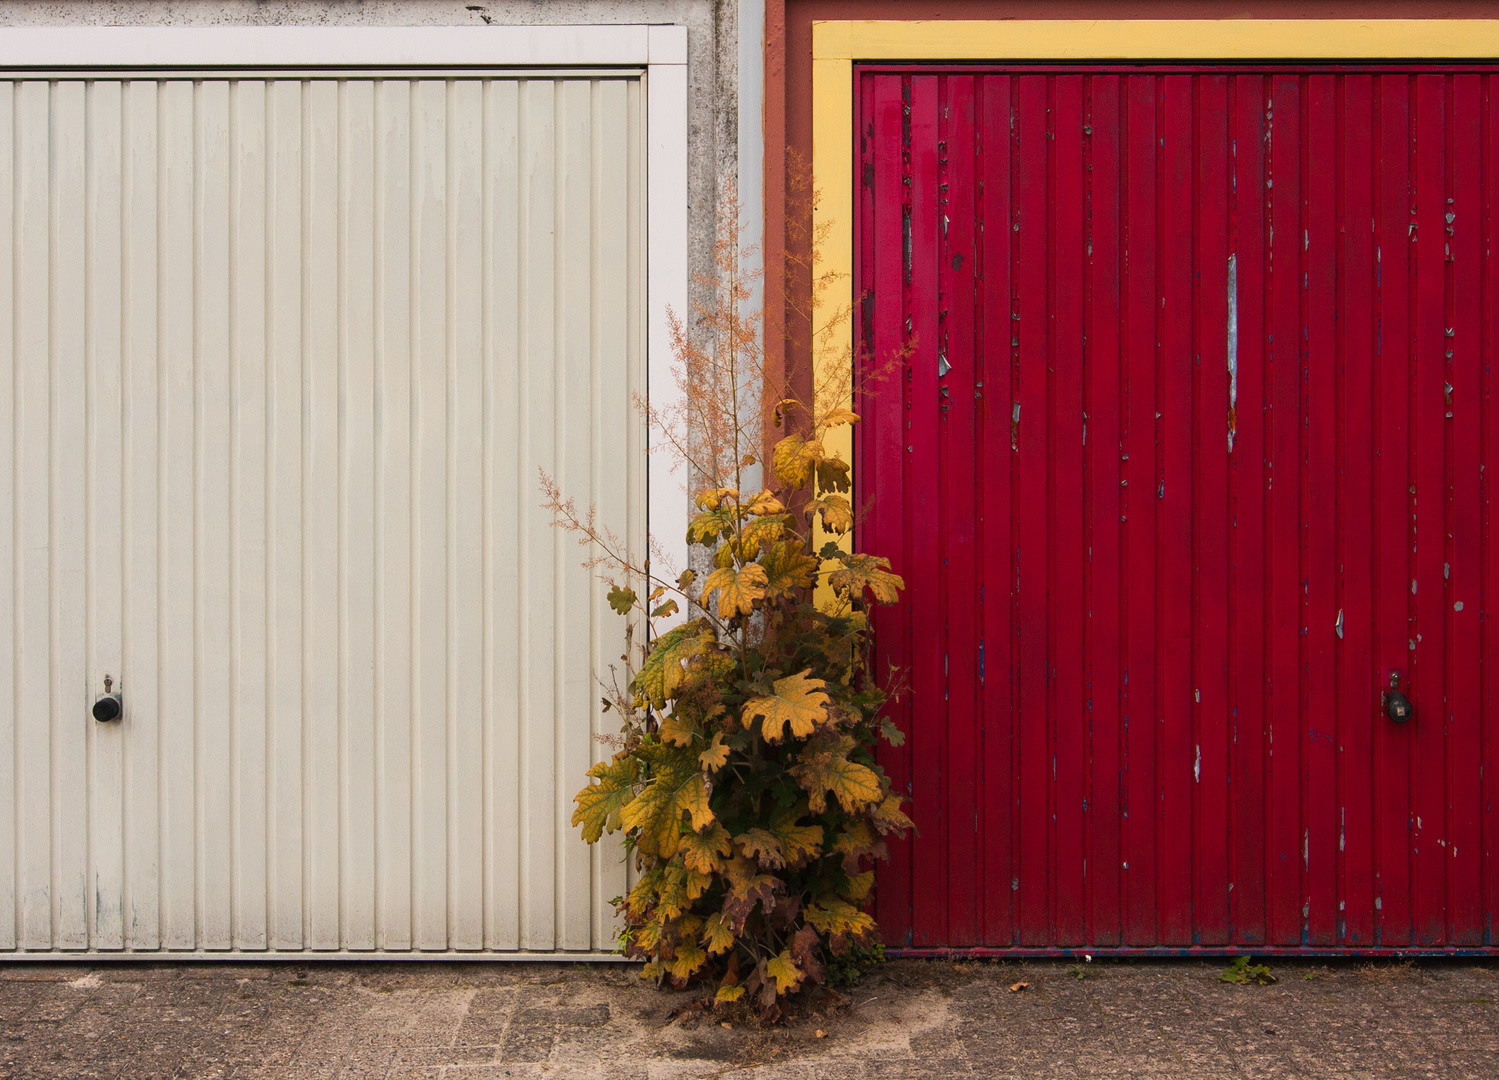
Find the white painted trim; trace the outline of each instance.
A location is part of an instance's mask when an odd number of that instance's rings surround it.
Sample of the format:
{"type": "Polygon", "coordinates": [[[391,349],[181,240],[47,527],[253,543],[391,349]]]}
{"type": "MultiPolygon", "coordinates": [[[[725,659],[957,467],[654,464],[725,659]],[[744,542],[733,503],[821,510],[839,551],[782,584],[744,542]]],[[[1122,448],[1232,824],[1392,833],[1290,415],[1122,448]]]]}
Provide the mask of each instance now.
{"type": "MultiPolygon", "coordinates": [[[[744,305],[744,313],[747,319],[764,310],[764,174],[765,0],[738,0],[736,11],[738,56],[737,102],[737,186],[742,218],[742,241],[746,254],[742,260],[745,270],[755,275],[749,282],[749,296],[744,305]]],[[[744,486],[753,491],[763,482],[763,468],[757,465],[746,471],[744,486]]],[[[763,388],[756,387],[753,404],[756,409],[760,407],[763,388]]],[[[762,336],[766,327],[762,318],[760,325],[762,336]]]]}
{"type": "Polygon", "coordinates": [[[584,26],[304,27],[0,27],[0,68],[231,67],[345,67],[474,66],[478,67],[685,64],[686,38],[684,26],[588,25],[584,26]]]}
{"type": "Polygon", "coordinates": [[[276,950],[251,951],[247,950],[163,950],[70,950],[22,951],[0,952],[0,963],[85,963],[91,965],[112,962],[206,962],[211,963],[264,962],[270,960],[306,963],[330,961],[387,962],[451,961],[486,962],[581,962],[642,963],[616,952],[588,951],[458,951],[454,950],[430,951],[276,950]]]}
{"type": "MultiPolygon", "coordinates": [[[[687,206],[687,32],[684,26],[631,24],[564,26],[349,27],[0,27],[0,69],[227,68],[364,68],[646,66],[647,149],[647,390],[655,407],[669,411],[678,397],[673,376],[669,313],[687,317],[688,249],[687,206]]],[[[663,554],[674,575],[687,566],[685,471],[659,448],[647,462],[648,528],[654,550],[663,554]]],[[[659,432],[650,433],[650,445],[660,446],[659,432]]]]}
{"type": "MultiPolygon", "coordinates": [[[[673,374],[670,316],[688,320],[687,99],[686,37],[683,28],[671,27],[681,33],[680,62],[669,64],[651,63],[648,73],[647,130],[648,178],[647,209],[648,294],[647,387],[653,409],[671,415],[681,398],[673,374]]],[[[653,576],[658,580],[672,579],[687,567],[688,499],[686,489],[686,469],[663,444],[661,432],[653,427],[648,433],[651,456],[648,468],[648,514],[653,576]]],[[[656,628],[666,629],[667,619],[656,628]]]]}

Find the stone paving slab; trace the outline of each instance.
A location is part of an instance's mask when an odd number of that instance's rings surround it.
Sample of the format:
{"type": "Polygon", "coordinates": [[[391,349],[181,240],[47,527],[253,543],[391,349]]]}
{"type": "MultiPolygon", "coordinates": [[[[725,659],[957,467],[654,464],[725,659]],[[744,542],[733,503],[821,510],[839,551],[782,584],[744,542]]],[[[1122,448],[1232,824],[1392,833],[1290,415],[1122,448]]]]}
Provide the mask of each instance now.
{"type": "Polygon", "coordinates": [[[1168,1080],[1386,1080],[1499,1080],[1499,966],[1486,962],[1276,963],[1274,986],[1234,986],[1217,980],[1221,966],[1197,961],[1092,964],[895,961],[869,975],[843,997],[808,1001],[776,1028],[702,1011],[672,1012],[698,995],[660,992],[640,982],[632,965],[433,963],[12,965],[0,968],[0,1078],[255,1080],[480,1080],[547,1077],[569,1080],[888,1080],[961,1076],[1022,1080],[1168,1080]]]}

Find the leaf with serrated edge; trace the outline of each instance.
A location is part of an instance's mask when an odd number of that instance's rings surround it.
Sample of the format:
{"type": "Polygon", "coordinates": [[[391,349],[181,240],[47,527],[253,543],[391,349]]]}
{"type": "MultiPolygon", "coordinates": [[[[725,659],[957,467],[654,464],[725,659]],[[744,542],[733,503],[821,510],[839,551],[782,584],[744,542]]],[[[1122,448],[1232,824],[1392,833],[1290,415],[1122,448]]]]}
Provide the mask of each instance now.
{"type": "Polygon", "coordinates": [[[817,462],[824,458],[824,449],[820,440],[804,440],[798,435],[787,435],[777,442],[773,449],[772,466],[777,479],[786,487],[800,489],[806,485],[817,462]]]}
{"type": "Polygon", "coordinates": [[[768,912],[773,909],[775,902],[775,891],[784,885],[779,879],[769,875],[757,873],[757,864],[752,860],[740,856],[731,860],[724,872],[730,884],[722,909],[725,920],[736,934],[742,931],[746,921],[758,905],[768,912]]]}
{"type": "Polygon", "coordinates": [[[661,717],[660,726],[657,733],[662,742],[681,747],[687,747],[693,744],[698,735],[697,725],[674,712],[661,717]]]}
{"type": "Polygon", "coordinates": [[[730,748],[723,742],[723,736],[721,732],[715,732],[710,746],[699,755],[699,762],[704,772],[713,772],[721,768],[727,763],[730,753],[730,748]]]}
{"type": "Polygon", "coordinates": [[[775,544],[760,555],[760,563],[767,572],[766,599],[773,600],[792,593],[797,589],[810,587],[818,567],[818,561],[807,553],[799,540],[787,540],[775,544]]]}
{"type": "Polygon", "coordinates": [[[803,789],[808,792],[812,812],[818,814],[826,810],[826,793],[832,793],[847,811],[854,812],[882,798],[883,794],[877,774],[864,765],[850,761],[847,756],[855,747],[854,738],[845,736],[814,739],[804,748],[791,772],[803,789]]]}
{"type": "Polygon", "coordinates": [[[757,518],[745,524],[737,535],[741,558],[754,559],[762,551],[781,538],[785,528],[784,519],[779,516],[768,516],[757,518]]]}
{"type": "Polygon", "coordinates": [[[820,512],[825,528],[836,533],[845,533],[852,527],[854,522],[851,506],[846,496],[828,493],[808,503],[805,512],[809,515],[820,512]]]}
{"type": "Polygon", "coordinates": [[[901,796],[893,792],[883,799],[873,817],[874,824],[881,834],[887,834],[891,832],[903,832],[914,829],[914,822],[900,810],[903,800],[901,796]]]}
{"type": "Polygon", "coordinates": [[[733,947],[735,940],[734,935],[721,912],[709,916],[702,929],[702,940],[710,956],[726,952],[733,947]]]}
{"type": "Polygon", "coordinates": [[[828,936],[832,951],[839,956],[845,951],[850,940],[859,941],[867,940],[875,930],[874,919],[847,902],[829,896],[806,909],[806,921],[828,936]]]}
{"type": "Polygon", "coordinates": [[[785,509],[784,504],[770,490],[762,490],[742,505],[742,511],[751,516],[758,516],[777,515],[783,513],[785,509]]]}
{"type": "Polygon", "coordinates": [[[817,488],[823,492],[835,491],[844,492],[851,490],[850,468],[848,463],[838,458],[830,458],[819,462],[816,468],[817,488]]]}
{"type": "Polygon", "coordinates": [[[861,553],[842,552],[837,556],[844,565],[829,575],[828,584],[836,592],[841,593],[846,591],[850,596],[861,597],[866,589],[872,594],[878,603],[887,605],[896,603],[905,583],[900,576],[889,572],[889,559],[861,553]]]}
{"type": "Polygon", "coordinates": [[[726,864],[725,857],[731,854],[732,848],[729,832],[719,823],[715,822],[705,833],[688,832],[682,836],[680,846],[685,864],[688,868],[703,874],[709,874],[721,871],[726,864]]]}
{"type": "Polygon", "coordinates": [[[843,865],[846,873],[852,874],[857,872],[860,858],[865,856],[884,857],[888,852],[884,842],[876,838],[873,830],[867,820],[851,821],[833,843],[833,850],[843,855],[843,865]]]}
{"type": "Polygon", "coordinates": [[[875,876],[873,871],[866,871],[859,874],[850,876],[846,885],[840,891],[843,896],[852,903],[858,904],[864,901],[873,885],[875,876]]]}
{"type": "Polygon", "coordinates": [[[677,944],[674,958],[666,963],[666,970],[680,983],[684,982],[694,974],[707,961],[707,954],[696,942],[686,941],[677,944]]]}
{"type": "Polygon", "coordinates": [[[678,688],[686,674],[683,665],[706,650],[715,637],[697,621],[675,628],[658,638],[632,684],[635,690],[646,697],[655,708],[664,709],[668,700],[675,697],[678,688]]]}
{"type": "Polygon", "coordinates": [[[784,994],[797,988],[802,980],[802,973],[795,963],[788,948],[769,960],[767,966],[767,975],[775,981],[778,993],[784,994]]]}
{"type": "Polygon", "coordinates": [[[747,563],[736,570],[732,567],[721,567],[713,571],[705,581],[702,600],[705,604],[713,593],[718,592],[717,610],[720,618],[732,618],[740,614],[749,614],[753,609],[754,601],[766,597],[767,572],[757,563],[747,563]]]}
{"type": "Polygon", "coordinates": [[[750,727],[756,718],[762,718],[762,731],[766,740],[773,743],[784,739],[787,727],[795,738],[805,738],[811,735],[819,724],[827,719],[827,706],[830,701],[824,680],[808,678],[811,668],[775,681],[773,695],[753,698],[745,703],[740,715],[745,727],[750,727]]]}
{"type": "Polygon", "coordinates": [[[689,524],[687,539],[690,544],[710,545],[721,535],[733,530],[734,522],[732,514],[722,510],[711,510],[698,514],[689,524]]]}
{"type": "Polygon", "coordinates": [[[737,489],[725,487],[716,489],[707,489],[697,494],[695,501],[700,508],[710,511],[718,509],[724,500],[735,498],[740,494],[737,489]]]}
{"type": "Polygon", "coordinates": [[[823,830],[821,825],[798,825],[797,821],[805,811],[805,804],[780,810],[772,816],[767,828],[753,828],[733,838],[741,851],[748,856],[757,856],[761,865],[768,869],[780,869],[789,865],[794,869],[799,869],[821,853],[823,830]]]}
{"type": "Polygon", "coordinates": [[[599,762],[589,769],[587,775],[596,779],[599,783],[591,783],[575,796],[576,808],[572,817],[573,826],[582,826],[583,839],[590,844],[599,841],[605,828],[612,833],[622,827],[622,812],[635,797],[634,787],[638,773],[637,764],[631,756],[621,753],[609,762],[599,762]]]}
{"type": "Polygon", "coordinates": [[[737,1001],[743,996],[745,989],[743,985],[719,987],[715,996],[715,1004],[728,1004],[737,1001]]]}
{"type": "Polygon", "coordinates": [[[622,810],[621,819],[627,828],[640,830],[638,842],[642,851],[667,859],[675,854],[679,846],[683,814],[690,815],[693,830],[702,831],[714,820],[696,758],[691,752],[657,744],[645,744],[636,753],[650,765],[652,776],[637,796],[622,810]]]}

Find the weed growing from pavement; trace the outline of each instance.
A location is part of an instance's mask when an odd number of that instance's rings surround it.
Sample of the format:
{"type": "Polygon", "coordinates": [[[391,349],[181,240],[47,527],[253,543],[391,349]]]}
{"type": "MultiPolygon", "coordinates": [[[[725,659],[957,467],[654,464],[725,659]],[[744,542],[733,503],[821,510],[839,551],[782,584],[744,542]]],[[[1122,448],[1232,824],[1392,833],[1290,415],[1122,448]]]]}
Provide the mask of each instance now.
{"type": "Polygon", "coordinates": [[[1235,957],[1218,977],[1220,981],[1231,984],[1243,985],[1252,983],[1260,985],[1268,985],[1278,981],[1267,965],[1251,963],[1251,957],[1246,955],[1235,957]]]}

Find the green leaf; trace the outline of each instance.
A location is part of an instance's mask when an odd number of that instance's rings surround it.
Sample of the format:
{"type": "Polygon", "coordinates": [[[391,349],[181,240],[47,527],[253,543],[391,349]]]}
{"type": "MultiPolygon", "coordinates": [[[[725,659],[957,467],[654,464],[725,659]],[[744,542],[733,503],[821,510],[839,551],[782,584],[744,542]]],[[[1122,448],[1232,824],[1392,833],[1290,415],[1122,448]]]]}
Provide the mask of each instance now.
{"type": "Polygon", "coordinates": [[[650,616],[652,619],[668,616],[674,614],[679,610],[678,605],[675,599],[668,599],[666,602],[653,609],[650,616]]]}
{"type": "Polygon", "coordinates": [[[695,753],[654,743],[646,743],[636,753],[649,765],[651,777],[636,797],[622,809],[621,819],[626,828],[639,831],[637,844],[647,854],[669,860],[679,849],[684,814],[691,818],[691,827],[697,831],[705,830],[714,820],[695,753]]]}
{"type": "Polygon", "coordinates": [[[611,587],[607,596],[608,605],[620,615],[628,615],[637,602],[637,596],[631,588],[622,588],[616,585],[611,587]]]}
{"type": "Polygon", "coordinates": [[[655,708],[664,709],[668,701],[675,697],[678,688],[685,677],[684,664],[701,654],[715,640],[712,631],[704,628],[700,621],[695,621],[673,629],[656,640],[632,685],[636,692],[644,695],[655,708]]]}
{"type": "Polygon", "coordinates": [[[704,604],[715,591],[719,594],[717,608],[720,618],[728,619],[740,614],[749,614],[753,609],[755,601],[764,598],[766,594],[767,572],[759,563],[747,563],[736,570],[732,567],[721,567],[709,575],[705,582],[702,598],[704,604]]]}
{"type": "Polygon", "coordinates": [[[887,717],[881,717],[880,722],[880,730],[882,735],[892,747],[901,747],[905,741],[904,733],[887,717]]]}
{"type": "Polygon", "coordinates": [[[852,813],[880,800],[883,794],[878,775],[866,766],[849,760],[847,756],[857,745],[851,736],[814,738],[801,753],[791,771],[800,786],[809,793],[811,812],[819,814],[826,810],[826,793],[832,793],[846,810],[852,813]]]}
{"type": "Polygon", "coordinates": [[[829,700],[827,685],[823,680],[806,678],[811,673],[809,668],[797,674],[775,681],[773,695],[753,698],[745,703],[741,715],[744,726],[749,728],[757,717],[763,717],[762,730],[767,741],[774,743],[784,738],[788,725],[794,738],[805,738],[811,735],[819,724],[826,720],[829,700]]]}
{"type": "Polygon", "coordinates": [[[612,833],[622,828],[622,811],[635,797],[634,787],[639,772],[635,758],[626,753],[619,753],[609,762],[599,762],[589,769],[587,775],[598,781],[587,786],[575,796],[576,808],[572,816],[572,826],[582,826],[583,839],[590,844],[597,842],[605,829],[612,833]]]}

